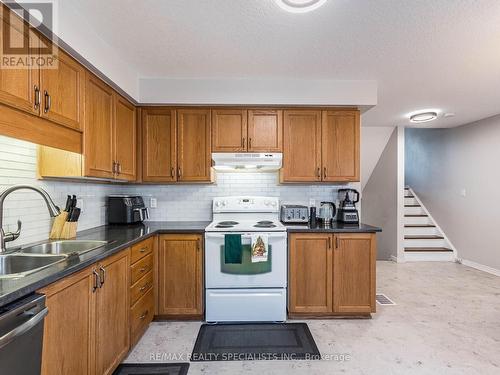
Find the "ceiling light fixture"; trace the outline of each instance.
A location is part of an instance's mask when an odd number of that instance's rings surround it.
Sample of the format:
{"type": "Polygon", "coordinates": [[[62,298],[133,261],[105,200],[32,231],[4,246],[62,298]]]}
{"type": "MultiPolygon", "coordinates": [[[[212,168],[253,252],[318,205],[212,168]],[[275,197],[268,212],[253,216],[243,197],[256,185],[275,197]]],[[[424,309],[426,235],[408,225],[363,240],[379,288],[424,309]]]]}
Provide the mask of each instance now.
{"type": "Polygon", "coordinates": [[[422,111],[424,112],[420,112],[414,113],[410,115],[409,116],[410,121],[414,123],[422,123],[432,121],[438,118],[438,112],[436,111],[422,111]]]}
{"type": "Polygon", "coordinates": [[[312,11],[318,8],[324,4],[328,0],[275,0],[278,5],[283,9],[289,12],[296,13],[304,13],[312,11]]]}

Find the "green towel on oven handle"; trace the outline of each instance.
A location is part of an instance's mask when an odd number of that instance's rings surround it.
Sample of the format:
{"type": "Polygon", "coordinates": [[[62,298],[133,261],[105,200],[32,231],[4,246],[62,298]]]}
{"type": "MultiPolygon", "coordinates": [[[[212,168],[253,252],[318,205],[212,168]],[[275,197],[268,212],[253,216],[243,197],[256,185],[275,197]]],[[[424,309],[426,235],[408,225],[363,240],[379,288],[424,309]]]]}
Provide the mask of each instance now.
{"type": "Polygon", "coordinates": [[[225,234],[224,239],[224,258],[226,264],[242,264],[242,241],[241,234],[225,234]]]}

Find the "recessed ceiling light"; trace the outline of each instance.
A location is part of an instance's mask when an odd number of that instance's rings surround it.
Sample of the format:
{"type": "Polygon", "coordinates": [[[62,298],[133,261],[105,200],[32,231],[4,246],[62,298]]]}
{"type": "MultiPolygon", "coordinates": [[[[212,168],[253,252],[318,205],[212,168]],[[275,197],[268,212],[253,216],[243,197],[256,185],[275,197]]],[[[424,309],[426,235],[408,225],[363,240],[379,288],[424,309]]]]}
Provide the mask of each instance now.
{"type": "Polygon", "coordinates": [[[328,0],[275,0],[278,5],[283,9],[289,12],[298,13],[303,13],[312,11],[318,8],[324,4],[328,0]]]}
{"type": "Polygon", "coordinates": [[[422,123],[431,121],[435,120],[438,116],[438,113],[435,111],[428,111],[424,112],[420,112],[412,114],[409,117],[410,121],[414,123],[422,123]]]}

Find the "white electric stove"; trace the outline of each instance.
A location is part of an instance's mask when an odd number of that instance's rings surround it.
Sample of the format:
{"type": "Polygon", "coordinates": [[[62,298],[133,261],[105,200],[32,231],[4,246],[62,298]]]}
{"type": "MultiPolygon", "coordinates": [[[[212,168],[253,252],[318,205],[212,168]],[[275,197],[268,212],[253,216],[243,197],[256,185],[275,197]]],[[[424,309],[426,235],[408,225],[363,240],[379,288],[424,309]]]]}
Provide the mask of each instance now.
{"type": "Polygon", "coordinates": [[[269,322],[286,320],[287,253],[287,236],[286,229],[279,220],[279,200],[275,197],[235,196],[213,198],[213,221],[205,230],[206,321],[211,322],[241,322],[256,321],[269,322]],[[241,263],[226,263],[224,248],[225,234],[241,234],[242,248],[241,263]],[[253,262],[250,252],[252,240],[260,236],[266,240],[268,253],[267,262],[253,262]]]}

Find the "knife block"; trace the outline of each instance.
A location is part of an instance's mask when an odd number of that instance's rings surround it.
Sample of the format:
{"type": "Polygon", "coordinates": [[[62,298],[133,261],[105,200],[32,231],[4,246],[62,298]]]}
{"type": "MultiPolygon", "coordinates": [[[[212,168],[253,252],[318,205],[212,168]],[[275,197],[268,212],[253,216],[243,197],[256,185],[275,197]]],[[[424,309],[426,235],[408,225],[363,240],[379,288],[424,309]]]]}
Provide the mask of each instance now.
{"type": "Polygon", "coordinates": [[[61,238],[61,234],[65,225],[67,222],[68,212],[64,211],[62,211],[54,220],[49,237],[52,240],[61,238]]]}
{"type": "Polygon", "coordinates": [[[62,239],[71,239],[76,238],[77,226],[77,222],[65,222],[63,227],[59,238],[62,239]]]}

